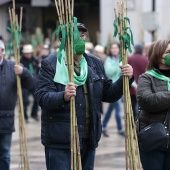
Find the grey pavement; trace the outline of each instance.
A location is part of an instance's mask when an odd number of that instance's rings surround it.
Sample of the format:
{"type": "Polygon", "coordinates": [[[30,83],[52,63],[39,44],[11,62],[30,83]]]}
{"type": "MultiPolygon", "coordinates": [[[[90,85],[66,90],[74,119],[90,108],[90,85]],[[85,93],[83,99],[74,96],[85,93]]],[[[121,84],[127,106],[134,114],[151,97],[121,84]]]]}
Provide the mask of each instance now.
{"type": "MultiPolygon", "coordinates": [[[[108,129],[109,137],[107,138],[102,136],[100,142],[99,141],[99,146],[96,151],[95,168],[93,169],[98,170],[125,170],[125,156],[124,137],[120,136],[117,132],[117,130],[115,121],[114,112],[113,113],[108,125],[108,129]]],[[[34,120],[30,118],[29,120],[29,124],[26,124],[26,131],[28,147],[28,151],[30,164],[30,170],[46,170],[44,153],[44,149],[43,145],[41,145],[40,133],[41,125],[41,121],[37,122],[34,120]]],[[[16,116],[15,121],[16,131],[13,135],[13,139],[11,151],[11,170],[19,170],[19,164],[20,160],[19,153],[19,139],[18,128],[18,124],[17,109],[16,111],[16,116]]],[[[106,108],[107,104],[104,104],[104,108],[106,108]]],[[[39,114],[40,116],[40,111],[39,114]]]]}

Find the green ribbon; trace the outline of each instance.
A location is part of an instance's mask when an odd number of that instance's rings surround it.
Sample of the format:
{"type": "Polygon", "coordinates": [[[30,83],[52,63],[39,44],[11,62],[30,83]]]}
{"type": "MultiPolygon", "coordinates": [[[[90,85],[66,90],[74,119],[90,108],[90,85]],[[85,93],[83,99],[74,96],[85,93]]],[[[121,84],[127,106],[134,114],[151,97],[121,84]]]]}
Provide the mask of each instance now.
{"type": "Polygon", "coordinates": [[[77,26],[77,18],[76,17],[72,17],[72,19],[74,23],[73,37],[73,42],[74,40],[73,45],[73,50],[75,54],[76,52],[75,47],[76,49],[76,43],[79,38],[80,38],[80,34],[77,26]]]}
{"type": "MultiPolygon", "coordinates": [[[[62,50],[62,58],[61,62],[58,62],[58,58],[57,56],[56,72],[54,78],[54,82],[59,83],[65,85],[67,85],[69,82],[68,70],[66,65],[65,62],[66,58],[66,54],[64,50],[62,50]]],[[[88,69],[87,63],[84,57],[82,55],[80,62],[79,61],[80,67],[80,76],[76,76],[78,75],[74,72],[74,84],[75,84],[79,86],[83,85],[84,84],[85,84],[87,77],[88,70],[87,67],[88,69]]]]}
{"type": "Polygon", "coordinates": [[[129,24],[130,26],[130,19],[128,17],[124,17],[124,21],[125,19],[129,24]]]}
{"type": "Polygon", "coordinates": [[[119,62],[123,61],[122,60],[122,47],[120,47],[120,51],[119,58],[119,62]]]}
{"type": "Polygon", "coordinates": [[[144,72],[148,74],[149,74],[154,77],[160,80],[166,81],[167,82],[168,90],[169,92],[170,90],[170,78],[158,73],[159,72],[154,71],[156,70],[151,69],[151,70],[144,72]]]}
{"type": "Polygon", "coordinates": [[[63,56],[61,52],[62,52],[63,49],[64,51],[66,39],[66,26],[62,24],[57,28],[57,33],[56,33],[59,38],[60,31],[61,29],[62,34],[62,38],[58,53],[57,54],[58,60],[61,64],[62,56],[63,56]]]}
{"type": "Polygon", "coordinates": [[[60,32],[62,28],[61,29],[61,25],[60,25],[56,28],[55,33],[58,40],[60,37],[60,32]]]}
{"type": "Polygon", "coordinates": [[[76,49],[76,43],[80,36],[80,34],[77,27],[77,19],[76,17],[72,17],[72,19],[74,23],[74,29],[72,34],[72,23],[69,22],[67,26],[63,24],[60,24],[55,31],[57,39],[58,38],[60,38],[60,32],[62,32],[62,38],[58,53],[57,54],[58,60],[61,64],[62,56],[62,50],[64,50],[66,41],[66,36],[68,36],[68,37],[72,35],[73,33],[73,49],[74,53],[76,52],[75,47],[76,49]],[[69,27],[68,32],[67,32],[66,28],[69,27]]]}
{"type": "Polygon", "coordinates": [[[124,30],[127,34],[128,29],[130,33],[130,36],[129,34],[131,44],[134,45],[133,35],[132,31],[130,27],[125,27],[124,30]]]}
{"type": "Polygon", "coordinates": [[[20,46],[20,42],[19,37],[21,38],[21,32],[19,28],[19,26],[16,27],[18,28],[14,31],[12,28],[8,27],[7,28],[8,32],[9,31],[11,35],[10,46],[11,49],[14,43],[14,40],[16,42],[16,46],[19,50],[20,46]]]}
{"type": "MultiPolygon", "coordinates": [[[[123,45],[125,49],[129,51],[130,54],[132,52],[131,45],[134,45],[133,34],[131,29],[130,26],[129,26],[126,27],[124,27],[123,30],[124,34],[119,37],[119,40],[123,40],[123,45]]],[[[120,27],[120,19],[119,17],[115,19],[113,24],[114,28],[114,37],[116,37],[118,33],[118,25],[119,25],[120,27]],[[118,24],[117,26],[117,22],[118,24]]],[[[128,25],[129,25],[130,25],[130,19],[128,17],[124,17],[123,24],[124,22],[124,25],[127,25],[127,24],[125,24],[125,21],[129,22],[128,23],[128,25]]],[[[119,60],[121,63],[122,59],[122,55],[120,52],[120,56],[119,60]]]]}
{"type": "Polygon", "coordinates": [[[118,30],[117,21],[119,26],[120,24],[120,17],[119,17],[115,19],[113,23],[114,29],[114,33],[113,37],[116,37],[118,33],[118,30]]]}
{"type": "Polygon", "coordinates": [[[131,44],[134,45],[133,36],[133,34],[130,27],[124,27],[124,29],[123,27],[124,33],[121,37],[120,35],[120,40],[123,39],[123,41],[125,49],[129,49],[127,50],[131,53],[132,52],[131,45],[131,44]],[[128,32],[129,29],[130,35],[128,32]]]}
{"type": "Polygon", "coordinates": [[[114,29],[114,35],[112,36],[116,37],[118,33],[118,29],[116,19],[115,19],[113,23],[114,29]]]}

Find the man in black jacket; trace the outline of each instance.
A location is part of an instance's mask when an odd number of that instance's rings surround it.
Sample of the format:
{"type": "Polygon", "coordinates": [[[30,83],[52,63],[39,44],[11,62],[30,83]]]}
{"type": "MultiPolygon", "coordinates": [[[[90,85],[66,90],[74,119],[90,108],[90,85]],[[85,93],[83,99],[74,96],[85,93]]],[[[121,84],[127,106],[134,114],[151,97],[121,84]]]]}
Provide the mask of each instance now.
{"type": "Polygon", "coordinates": [[[38,61],[33,55],[33,48],[31,44],[27,44],[23,46],[23,51],[22,49],[23,56],[22,54],[21,62],[23,65],[25,67],[30,71],[33,76],[34,80],[34,84],[33,88],[29,89],[23,88],[23,95],[24,111],[24,116],[27,123],[28,123],[28,117],[27,110],[29,103],[29,96],[32,95],[33,97],[33,103],[31,111],[31,117],[37,121],[38,121],[38,104],[36,100],[35,101],[35,96],[34,96],[36,80],[38,75],[39,70],[38,61]]]}
{"type": "Polygon", "coordinates": [[[31,88],[33,84],[32,83],[33,79],[29,71],[25,68],[19,65],[15,65],[15,63],[11,61],[4,58],[3,57],[4,51],[5,49],[4,44],[0,39],[0,170],[9,170],[10,168],[10,150],[12,138],[12,134],[15,130],[14,125],[14,111],[17,99],[17,86],[16,75],[20,75],[21,79],[22,87],[29,88],[31,88]]]}
{"type": "MultiPolygon", "coordinates": [[[[46,165],[48,170],[70,170],[70,98],[75,95],[76,108],[76,112],[79,136],[81,154],[82,168],[84,170],[93,170],[94,166],[95,153],[95,149],[98,145],[101,135],[101,115],[102,101],[107,102],[113,102],[117,100],[122,96],[123,88],[122,76],[117,82],[114,83],[106,76],[102,61],[98,58],[92,55],[87,55],[82,50],[81,43],[79,47],[74,54],[74,70],[75,74],[81,77],[85,77],[85,75],[81,75],[84,71],[81,65],[82,58],[87,67],[87,77],[83,84],[78,86],[70,82],[65,85],[61,84],[59,78],[55,76],[57,71],[59,72],[58,76],[63,73],[62,70],[58,70],[58,59],[55,55],[51,55],[42,61],[42,63],[37,82],[36,95],[38,102],[42,109],[42,126],[41,131],[42,143],[45,147],[46,165]]],[[[123,75],[128,76],[130,80],[132,78],[133,70],[131,66],[127,64],[127,65],[121,67],[123,75]]],[[[85,33],[87,29],[84,24],[78,23],[77,27],[78,27],[81,39],[85,39],[85,33]]]]}

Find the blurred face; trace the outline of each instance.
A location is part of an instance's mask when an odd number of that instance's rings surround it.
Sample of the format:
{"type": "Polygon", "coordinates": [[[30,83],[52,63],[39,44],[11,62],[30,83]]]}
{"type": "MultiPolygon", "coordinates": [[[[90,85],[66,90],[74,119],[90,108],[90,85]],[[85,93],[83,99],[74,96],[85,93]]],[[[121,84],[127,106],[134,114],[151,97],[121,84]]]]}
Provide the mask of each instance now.
{"type": "Polygon", "coordinates": [[[118,56],[119,54],[119,48],[117,44],[113,44],[110,49],[111,55],[114,56],[118,56]]]}
{"type": "Polygon", "coordinates": [[[23,54],[25,58],[30,59],[32,57],[32,53],[25,53],[23,54]]]}
{"type": "Polygon", "coordinates": [[[80,36],[80,37],[84,42],[86,40],[86,36],[84,32],[85,31],[79,30],[80,36]]]}
{"type": "Polygon", "coordinates": [[[170,60],[168,58],[170,57],[166,57],[169,53],[170,55],[170,45],[169,43],[165,51],[160,60],[159,68],[162,69],[169,69],[169,68],[165,63],[165,61],[170,60]]]}
{"type": "Polygon", "coordinates": [[[0,62],[3,56],[4,49],[0,48],[0,62]]]}

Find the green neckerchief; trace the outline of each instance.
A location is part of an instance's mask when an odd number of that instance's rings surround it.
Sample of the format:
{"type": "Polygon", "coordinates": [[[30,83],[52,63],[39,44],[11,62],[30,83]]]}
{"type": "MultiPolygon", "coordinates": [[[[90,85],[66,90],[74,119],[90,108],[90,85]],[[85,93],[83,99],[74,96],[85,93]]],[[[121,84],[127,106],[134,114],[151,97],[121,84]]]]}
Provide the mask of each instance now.
{"type": "Polygon", "coordinates": [[[154,70],[152,68],[151,70],[144,72],[148,74],[149,74],[154,77],[160,80],[166,81],[167,82],[168,90],[169,92],[170,90],[170,78],[167,77],[161,74],[160,74],[154,70]]]}
{"type": "Polygon", "coordinates": [[[29,70],[31,73],[32,75],[34,73],[34,69],[32,63],[30,63],[29,66],[29,70]]]}
{"type": "MultiPolygon", "coordinates": [[[[64,50],[62,50],[62,58],[61,62],[58,61],[58,57],[57,56],[56,72],[54,78],[54,82],[59,83],[65,85],[67,85],[69,82],[68,70],[66,64],[65,65],[66,54],[64,50]]],[[[82,56],[80,62],[79,61],[80,67],[80,73],[79,77],[74,71],[74,84],[76,84],[76,85],[80,86],[84,84],[85,84],[87,78],[87,74],[88,72],[86,59],[82,56]]]]}

